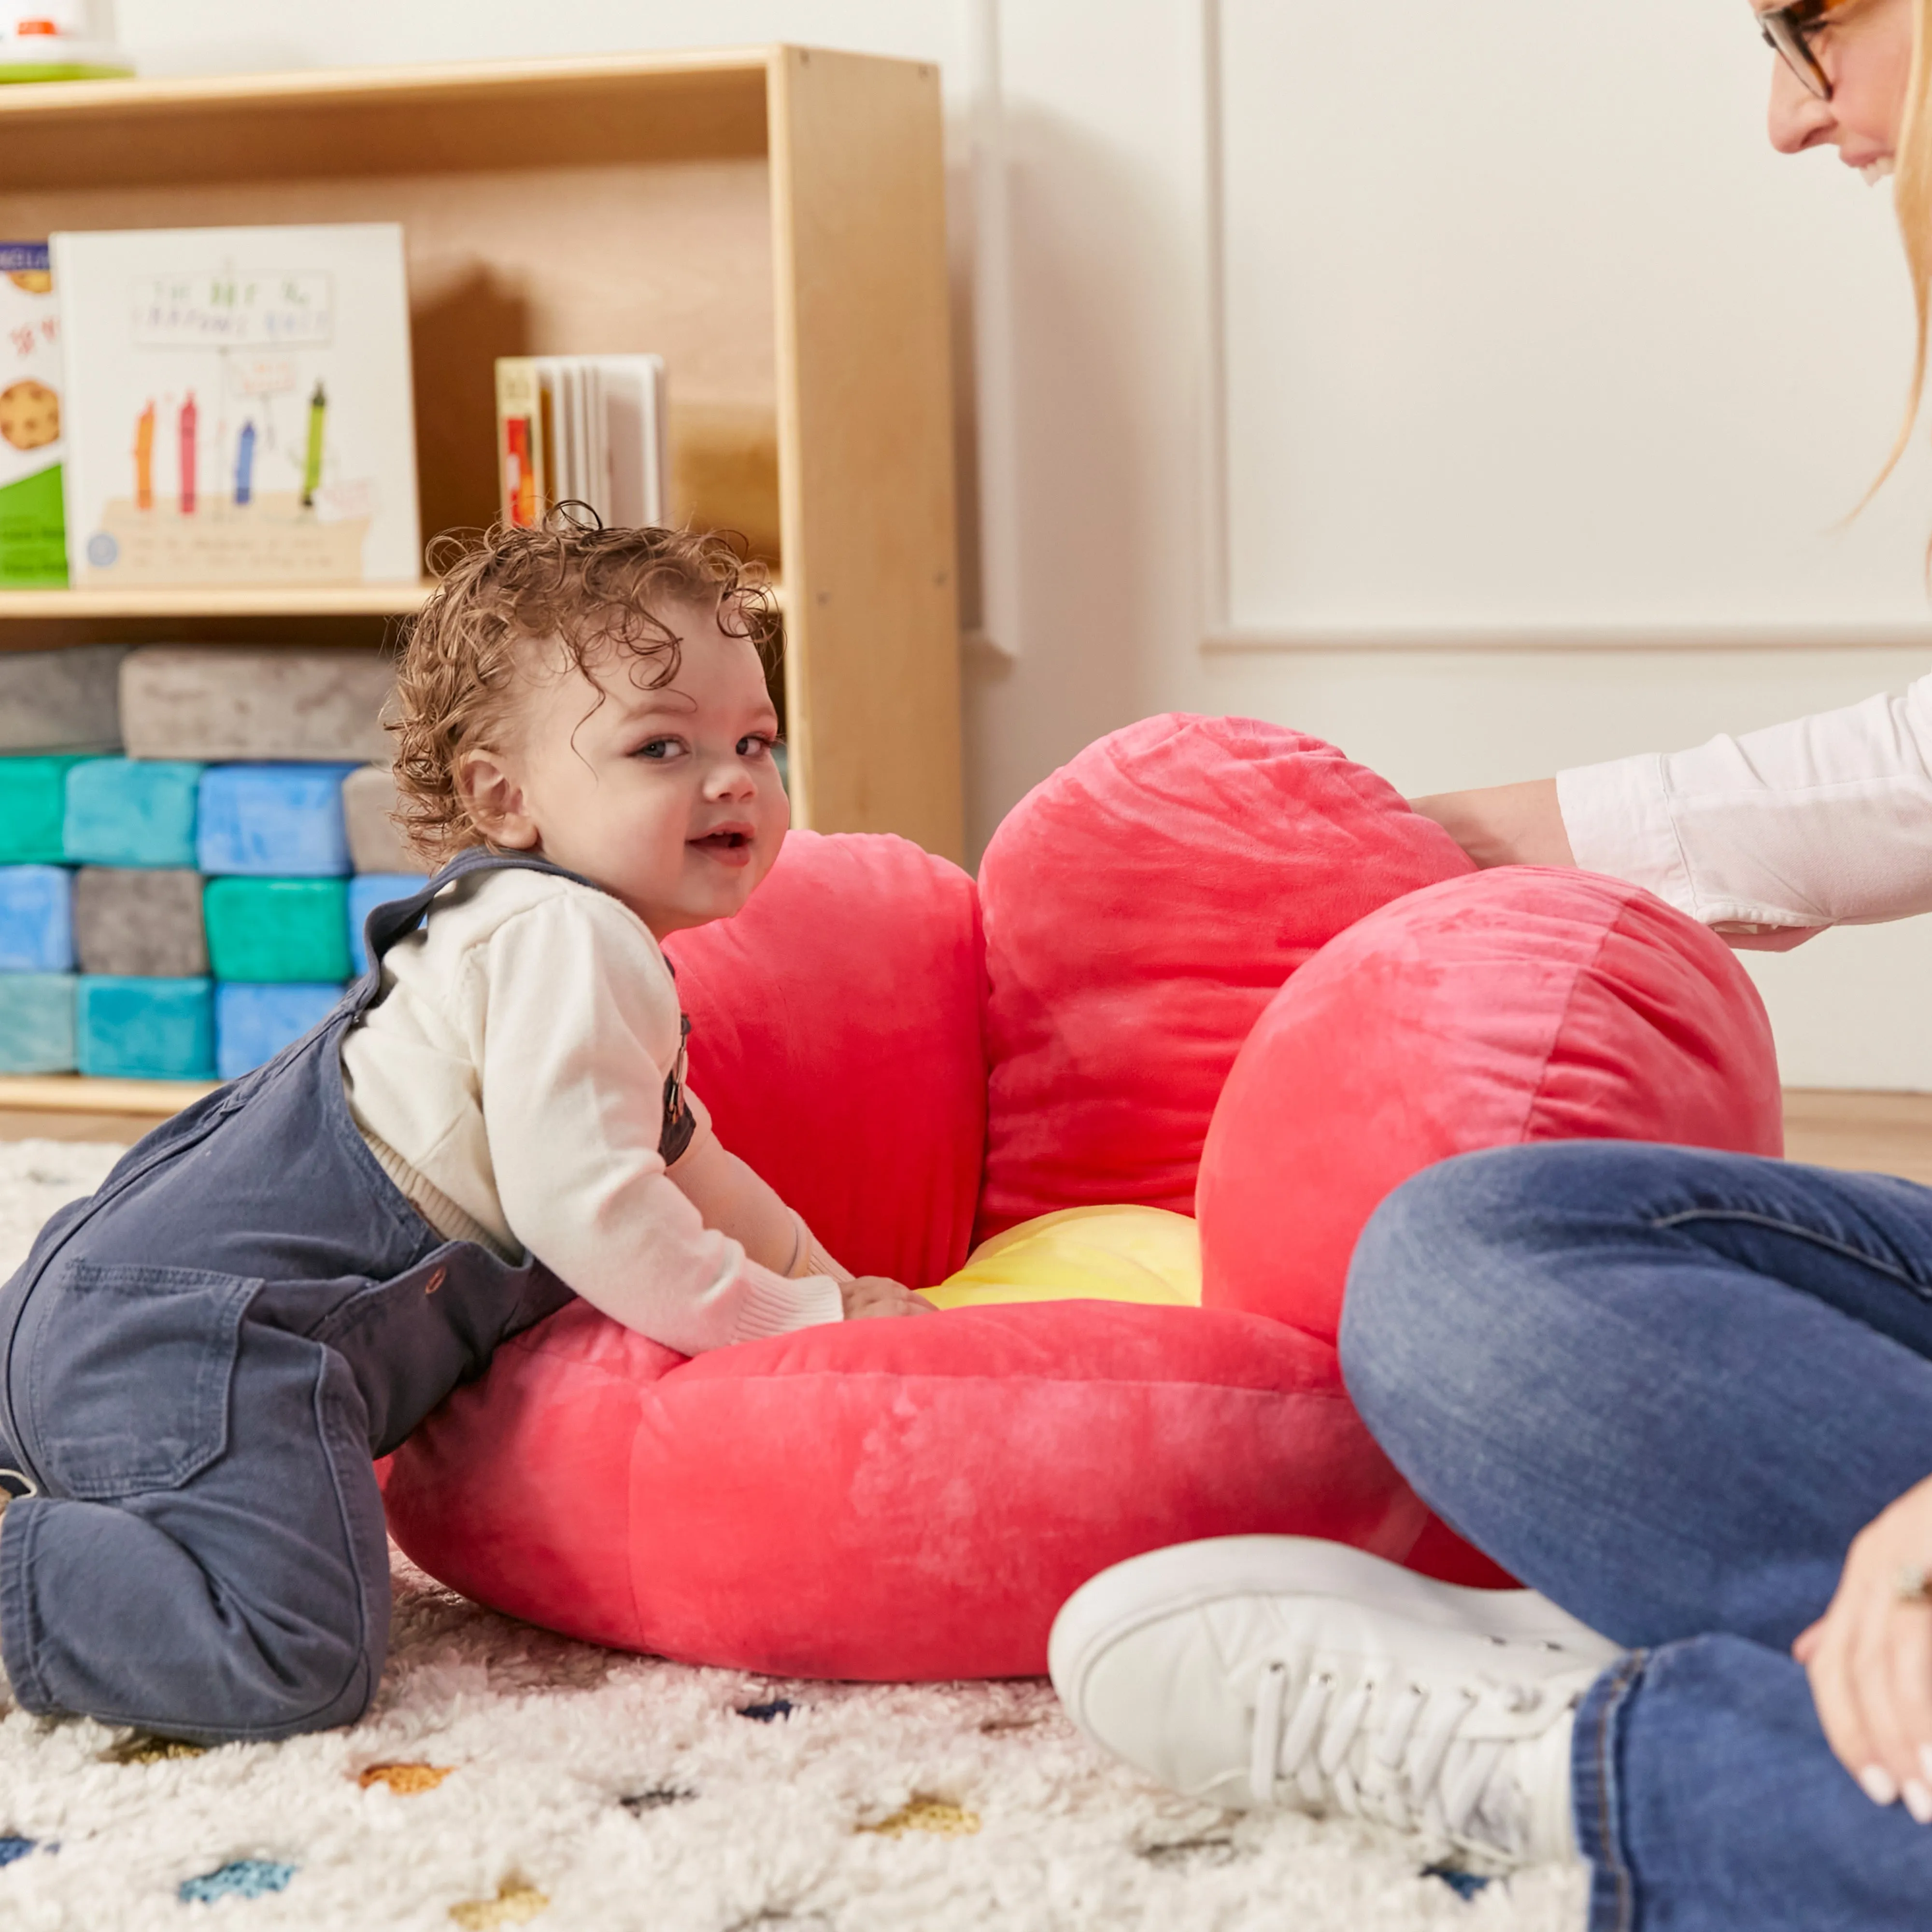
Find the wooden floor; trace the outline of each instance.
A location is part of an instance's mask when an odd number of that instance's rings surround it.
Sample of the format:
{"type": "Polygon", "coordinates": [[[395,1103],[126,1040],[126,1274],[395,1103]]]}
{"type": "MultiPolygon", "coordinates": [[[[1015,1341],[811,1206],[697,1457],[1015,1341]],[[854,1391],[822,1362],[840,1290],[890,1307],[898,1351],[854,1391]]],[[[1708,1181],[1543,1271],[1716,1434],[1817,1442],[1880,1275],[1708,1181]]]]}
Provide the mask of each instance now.
{"type": "Polygon", "coordinates": [[[1786,1154],[1789,1159],[1832,1167],[1887,1172],[1932,1186],[1932,1094],[1842,1092],[1821,1090],[1787,1090],[1785,1096],[1786,1154]]]}
{"type": "MultiPolygon", "coordinates": [[[[1790,1159],[1827,1166],[1890,1172],[1932,1186],[1932,1094],[1844,1092],[1820,1090],[1786,1090],[1786,1152],[1790,1159]]],[[[125,1116],[0,1109],[0,1141],[34,1138],[131,1144],[155,1124],[152,1119],[125,1116]]]]}

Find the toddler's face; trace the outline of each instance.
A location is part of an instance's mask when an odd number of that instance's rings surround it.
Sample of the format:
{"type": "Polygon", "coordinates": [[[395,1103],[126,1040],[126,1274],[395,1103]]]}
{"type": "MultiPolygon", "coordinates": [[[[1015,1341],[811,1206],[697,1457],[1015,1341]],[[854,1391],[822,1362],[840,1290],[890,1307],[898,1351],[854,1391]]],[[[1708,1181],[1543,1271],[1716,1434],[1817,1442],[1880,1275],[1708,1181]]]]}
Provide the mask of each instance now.
{"type": "Polygon", "coordinates": [[[530,676],[502,734],[503,748],[464,754],[463,782],[479,826],[499,844],[530,850],[601,886],[630,906],[658,937],[735,914],[772,866],[788,824],[789,807],[772,753],[778,728],[757,652],[749,640],[725,634],[711,610],[668,608],[664,620],[682,640],[680,668],[673,682],[654,690],[644,686],[656,667],[615,649],[592,661],[589,678],[568,663],[559,644],[531,646],[530,676]]]}

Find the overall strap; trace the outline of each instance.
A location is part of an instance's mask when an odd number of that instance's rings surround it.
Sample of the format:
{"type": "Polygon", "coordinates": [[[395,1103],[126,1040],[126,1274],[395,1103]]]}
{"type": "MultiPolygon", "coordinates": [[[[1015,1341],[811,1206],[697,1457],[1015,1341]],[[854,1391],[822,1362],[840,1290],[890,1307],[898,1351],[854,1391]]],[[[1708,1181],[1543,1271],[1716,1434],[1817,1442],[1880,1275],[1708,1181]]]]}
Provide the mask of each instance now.
{"type": "Polygon", "coordinates": [[[370,965],[369,979],[379,980],[381,959],[392,946],[420,926],[432,901],[445,887],[460,879],[483,872],[506,869],[526,869],[548,874],[588,886],[592,883],[574,873],[535,856],[518,852],[494,852],[481,846],[465,848],[410,896],[373,908],[365,922],[364,934],[370,965]]]}

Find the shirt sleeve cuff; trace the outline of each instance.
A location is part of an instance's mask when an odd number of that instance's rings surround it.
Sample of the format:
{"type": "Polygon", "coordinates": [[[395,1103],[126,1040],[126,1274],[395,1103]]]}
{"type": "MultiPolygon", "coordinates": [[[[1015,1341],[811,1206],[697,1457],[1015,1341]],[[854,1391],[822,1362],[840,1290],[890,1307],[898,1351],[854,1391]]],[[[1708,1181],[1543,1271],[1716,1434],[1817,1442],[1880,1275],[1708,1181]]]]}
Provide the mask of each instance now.
{"type": "Polygon", "coordinates": [[[843,1300],[838,1281],[818,1275],[794,1280],[776,1275],[754,1264],[748,1265],[746,1286],[730,1339],[735,1343],[843,1320],[843,1300]]]}
{"type": "Polygon", "coordinates": [[[1643,754],[1561,772],[1556,779],[1559,809],[1577,866],[1640,885],[1692,917],[1699,916],[1695,894],[1670,809],[1660,755],[1643,754]]]}

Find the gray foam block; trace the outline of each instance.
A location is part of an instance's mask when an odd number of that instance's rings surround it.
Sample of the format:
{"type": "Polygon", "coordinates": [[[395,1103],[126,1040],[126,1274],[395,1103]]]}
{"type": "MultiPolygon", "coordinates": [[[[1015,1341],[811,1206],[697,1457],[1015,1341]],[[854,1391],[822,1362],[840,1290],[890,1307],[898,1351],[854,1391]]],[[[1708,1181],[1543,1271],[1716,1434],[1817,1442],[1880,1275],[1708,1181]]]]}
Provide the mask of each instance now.
{"type": "Polygon", "coordinates": [[[193,871],[87,867],[80,870],[75,881],[74,908],[76,948],[81,970],[87,974],[194,979],[209,970],[203,919],[202,878],[193,871]]]}
{"type": "Polygon", "coordinates": [[[388,767],[370,765],[348,775],[343,784],[342,799],[352,862],[357,874],[427,874],[430,867],[410,849],[391,817],[396,807],[396,791],[388,767]]]}
{"type": "Polygon", "coordinates": [[[118,694],[120,668],[128,647],[116,645],[90,645],[50,651],[0,653],[0,752],[118,750],[121,743],[118,694]]]}
{"type": "Polygon", "coordinates": [[[121,667],[120,703],[123,738],[130,757],[181,760],[358,761],[387,758],[390,745],[380,719],[393,684],[393,664],[387,657],[370,651],[153,646],[134,650],[121,667]]]}

